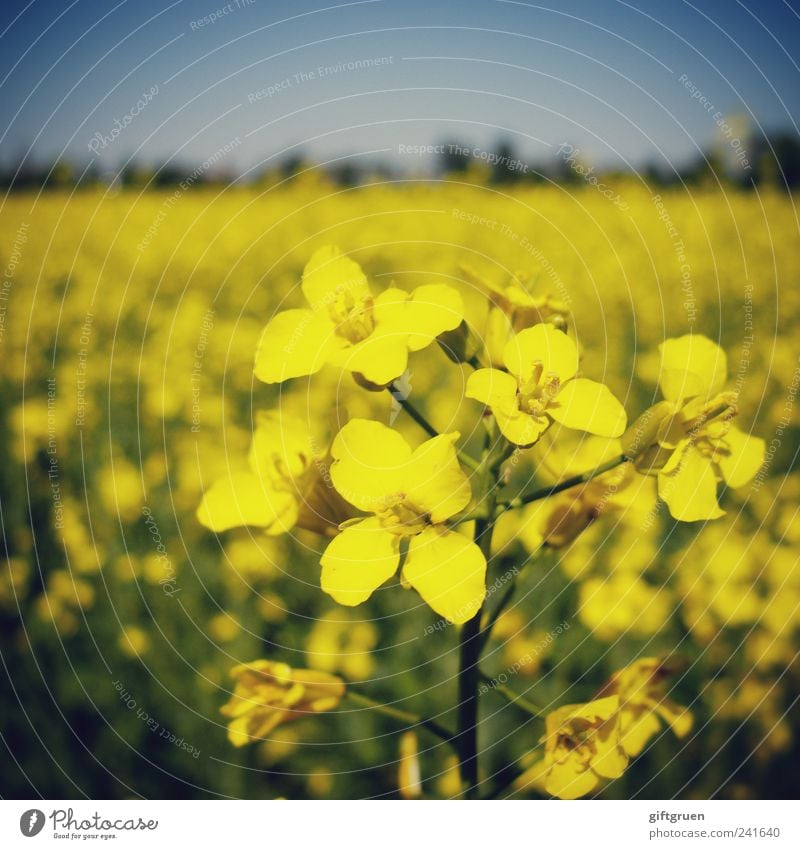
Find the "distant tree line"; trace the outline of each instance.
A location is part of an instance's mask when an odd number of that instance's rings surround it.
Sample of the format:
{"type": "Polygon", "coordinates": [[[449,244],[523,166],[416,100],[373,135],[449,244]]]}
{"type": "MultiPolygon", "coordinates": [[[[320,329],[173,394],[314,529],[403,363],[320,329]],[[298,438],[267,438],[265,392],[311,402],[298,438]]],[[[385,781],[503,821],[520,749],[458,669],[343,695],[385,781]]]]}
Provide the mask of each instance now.
{"type": "MultiPolygon", "coordinates": [[[[768,185],[791,191],[800,188],[800,137],[790,131],[750,137],[740,151],[734,151],[722,142],[698,155],[694,160],[676,170],[662,164],[648,163],[635,174],[652,186],[660,188],[683,184],[690,186],[715,182],[749,188],[768,185]]],[[[437,152],[431,157],[433,177],[479,177],[493,184],[541,183],[550,182],[579,185],[591,174],[606,182],[634,174],[628,170],[594,168],[581,160],[580,150],[565,144],[550,160],[539,162],[528,161],[517,152],[513,144],[505,139],[488,150],[461,141],[450,140],[432,146],[437,152]]],[[[7,191],[71,188],[113,184],[129,189],[166,188],[178,185],[196,170],[191,166],[182,166],[171,163],[159,167],[130,162],[118,171],[101,171],[95,163],[82,168],[66,159],[43,165],[24,160],[19,164],[0,169],[0,186],[7,191]]],[[[379,180],[401,179],[409,173],[396,165],[369,163],[355,159],[329,166],[317,166],[302,155],[294,154],[276,165],[249,176],[243,183],[276,183],[310,170],[320,170],[336,185],[353,186],[379,180]]],[[[193,187],[230,185],[240,177],[230,169],[215,169],[192,181],[193,187]]]]}

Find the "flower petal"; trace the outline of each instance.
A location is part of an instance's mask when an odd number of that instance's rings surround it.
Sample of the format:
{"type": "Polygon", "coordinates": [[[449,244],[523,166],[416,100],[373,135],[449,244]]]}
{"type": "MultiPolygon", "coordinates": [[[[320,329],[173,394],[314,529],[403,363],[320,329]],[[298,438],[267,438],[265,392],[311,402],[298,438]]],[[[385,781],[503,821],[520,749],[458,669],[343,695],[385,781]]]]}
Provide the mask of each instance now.
{"type": "Polygon", "coordinates": [[[337,347],[333,324],[323,316],[317,315],[306,309],[292,309],[281,312],[274,316],[264,329],[258,344],[255,361],[255,376],[264,383],[276,383],[296,377],[314,374],[326,363],[330,354],[337,347]]]}
{"type": "Polygon", "coordinates": [[[473,618],[480,608],[485,596],[486,559],[475,543],[458,533],[444,529],[429,528],[411,539],[402,577],[417,591],[433,610],[455,624],[461,624],[473,618]]]}
{"type": "Polygon", "coordinates": [[[347,606],[355,606],[367,600],[375,590],[395,573],[399,564],[399,537],[387,532],[375,518],[369,518],[345,529],[330,542],[321,559],[322,570],[320,587],[340,604],[347,606]]]}
{"type": "Polygon", "coordinates": [[[693,716],[689,710],[671,700],[666,698],[659,701],[656,707],[657,713],[668,723],[672,730],[678,738],[683,738],[690,732],[693,725],[693,716]]]}
{"type": "Polygon", "coordinates": [[[727,373],[727,358],[724,350],[703,335],[688,334],[678,338],[667,339],[659,347],[661,354],[661,369],[659,382],[664,398],[675,401],[696,396],[708,396],[720,391],[725,382],[727,373]]]}
{"type": "Polygon", "coordinates": [[[291,493],[271,490],[265,481],[250,472],[238,472],[215,482],[205,494],[196,514],[201,524],[215,532],[221,532],[234,527],[252,526],[270,529],[278,533],[292,528],[297,515],[297,502],[291,493]]]}
{"type": "Polygon", "coordinates": [[[623,707],[621,718],[621,744],[626,754],[630,757],[635,757],[641,753],[651,738],[657,735],[661,730],[661,723],[654,712],[646,709],[641,711],[623,707]]]}
{"type": "Polygon", "coordinates": [[[596,753],[592,760],[592,768],[602,777],[612,779],[620,777],[628,766],[628,759],[620,744],[620,732],[618,715],[602,724],[597,730],[594,738],[596,753]]]}
{"type": "Polygon", "coordinates": [[[264,476],[277,473],[296,478],[304,474],[310,466],[314,458],[312,439],[307,421],[299,416],[286,415],[276,410],[259,414],[250,449],[249,459],[252,470],[257,474],[264,476]]]}
{"type": "Polygon", "coordinates": [[[717,461],[725,481],[729,487],[736,488],[744,485],[754,477],[764,462],[765,452],[765,443],[763,439],[749,435],[734,426],[731,427],[721,441],[725,450],[717,455],[717,461]]]}
{"type": "Polygon", "coordinates": [[[358,263],[346,256],[335,246],[325,246],[314,253],[306,265],[303,273],[302,286],[303,293],[314,311],[327,310],[339,301],[358,302],[371,296],[367,279],[358,263]]]}
{"type": "Polygon", "coordinates": [[[506,372],[491,368],[485,368],[474,371],[468,378],[465,391],[466,397],[480,401],[491,408],[502,407],[509,409],[515,405],[517,390],[517,381],[512,375],[506,372]]]}
{"type": "Polygon", "coordinates": [[[521,446],[529,446],[536,442],[552,423],[546,416],[536,417],[515,409],[507,413],[500,408],[495,408],[494,413],[499,429],[505,438],[513,444],[521,446]]]}
{"type": "Polygon", "coordinates": [[[622,436],[627,424],[627,418],[624,408],[605,385],[588,379],[576,378],[563,385],[552,405],[548,406],[547,413],[554,419],[567,427],[610,438],[622,436]]]}
{"type": "Polygon", "coordinates": [[[579,762],[578,757],[569,757],[561,762],[554,762],[547,776],[545,788],[549,794],[562,799],[576,799],[589,793],[596,788],[599,780],[596,774],[579,762]]]}
{"type": "Polygon", "coordinates": [[[330,360],[333,364],[352,372],[360,373],[370,382],[379,386],[384,386],[400,376],[406,371],[408,363],[408,339],[407,334],[376,328],[371,334],[361,341],[353,345],[345,347],[331,355],[330,360]]]}
{"type": "Polygon", "coordinates": [[[531,378],[535,363],[541,362],[545,374],[552,373],[558,375],[562,383],[572,378],[577,373],[579,362],[578,349],[573,340],[561,331],[548,324],[539,324],[521,332],[507,344],[504,350],[504,363],[511,373],[525,381],[531,378]]]}
{"type": "Polygon", "coordinates": [[[463,319],[464,311],[463,301],[459,293],[450,286],[442,284],[430,284],[417,287],[412,293],[405,305],[404,318],[404,325],[408,333],[408,348],[413,351],[421,350],[428,345],[440,334],[458,327],[463,319]]]}
{"type": "Polygon", "coordinates": [[[534,790],[542,793],[545,789],[546,780],[548,773],[548,767],[544,758],[545,757],[541,757],[525,769],[515,780],[513,784],[513,790],[523,792],[527,790],[534,790]]]}
{"type": "Polygon", "coordinates": [[[455,432],[438,436],[426,441],[413,452],[410,463],[404,468],[404,491],[414,506],[427,513],[434,524],[443,522],[465,508],[471,499],[471,488],[467,477],[460,466],[454,444],[461,434],[455,432]]]}
{"type": "Polygon", "coordinates": [[[413,453],[404,438],[397,432],[378,422],[361,419],[353,419],[344,426],[335,438],[331,448],[331,454],[335,461],[330,468],[331,477],[338,492],[350,503],[364,511],[376,512],[384,508],[387,498],[402,491],[405,468],[413,453]]]}
{"type": "Polygon", "coordinates": [[[725,514],[717,504],[717,480],[710,460],[703,455],[686,439],[680,443],[658,476],[658,495],[666,502],[673,517],[681,521],[698,521],[718,518],[725,514]]]}

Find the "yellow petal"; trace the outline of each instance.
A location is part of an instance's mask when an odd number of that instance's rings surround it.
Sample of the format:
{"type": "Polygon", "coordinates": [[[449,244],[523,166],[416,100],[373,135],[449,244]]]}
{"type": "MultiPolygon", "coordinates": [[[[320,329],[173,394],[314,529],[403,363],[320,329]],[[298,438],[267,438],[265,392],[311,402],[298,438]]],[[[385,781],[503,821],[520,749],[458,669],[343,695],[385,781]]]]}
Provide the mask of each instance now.
{"type": "Polygon", "coordinates": [[[579,361],[578,350],[573,340],[561,331],[548,324],[539,324],[520,333],[506,345],[504,352],[504,363],[510,372],[525,381],[531,379],[535,363],[541,363],[545,374],[556,374],[563,384],[577,373],[579,361]]]}
{"type": "Polygon", "coordinates": [[[597,775],[591,769],[585,769],[576,757],[569,757],[562,762],[553,764],[548,774],[545,784],[545,788],[548,793],[562,799],[576,799],[589,793],[594,790],[599,782],[597,775]]]}
{"type": "Polygon", "coordinates": [[[621,744],[628,757],[635,757],[641,753],[649,741],[661,731],[661,725],[656,715],[650,710],[637,711],[623,708],[621,724],[621,744]]]}
{"type": "Polygon", "coordinates": [[[724,515],[717,502],[717,480],[710,460],[704,456],[686,440],[679,444],[668,462],[658,476],[658,494],[667,504],[672,516],[681,521],[697,521],[715,519],[724,515]]]}
{"type": "Polygon", "coordinates": [[[717,457],[717,462],[727,485],[733,488],[742,486],[751,480],[756,474],[764,462],[765,450],[765,443],[763,439],[749,435],[734,426],[730,426],[729,432],[721,439],[723,450],[717,457]]]}
{"type": "Polygon", "coordinates": [[[507,410],[516,405],[517,381],[511,374],[497,369],[486,368],[476,370],[469,376],[465,391],[466,397],[477,400],[492,408],[501,407],[507,410]]]}
{"type": "Polygon", "coordinates": [[[263,330],[257,349],[255,363],[255,377],[266,383],[275,383],[301,376],[313,375],[325,364],[337,344],[333,324],[322,316],[315,315],[308,309],[293,309],[277,313],[263,330]]]}
{"type": "Polygon", "coordinates": [[[620,744],[620,736],[618,716],[603,723],[596,732],[594,738],[596,753],[591,761],[592,769],[600,776],[611,779],[620,777],[628,766],[628,759],[620,744]]]}
{"type": "Polygon", "coordinates": [[[500,367],[503,363],[503,352],[513,332],[511,323],[507,315],[499,308],[492,306],[489,310],[482,336],[482,340],[488,361],[493,365],[500,367]]]}
{"type": "Polygon", "coordinates": [[[408,338],[406,334],[377,328],[371,334],[358,343],[344,347],[330,355],[330,361],[335,365],[352,372],[361,373],[369,382],[383,387],[404,373],[408,364],[408,338]]]}
{"type": "Polygon", "coordinates": [[[403,489],[411,503],[429,516],[434,524],[443,522],[465,508],[471,499],[471,490],[468,478],[460,467],[454,445],[461,434],[455,432],[435,437],[425,442],[414,451],[409,463],[405,468],[403,489]]]}
{"type": "Polygon", "coordinates": [[[578,377],[564,384],[555,399],[555,403],[547,408],[547,413],[554,419],[567,427],[610,438],[616,438],[624,433],[627,423],[627,417],[624,409],[605,384],[578,377]]]}
{"type": "Polygon", "coordinates": [[[315,311],[328,309],[341,301],[349,303],[360,302],[371,295],[366,277],[358,264],[345,255],[335,246],[326,246],[316,251],[309,260],[303,272],[302,289],[307,300],[315,311]]]}
{"type": "Polygon", "coordinates": [[[693,725],[693,717],[690,711],[669,699],[663,699],[657,704],[656,709],[659,715],[668,723],[672,730],[678,738],[683,738],[690,732],[693,725]]]}
{"type": "Polygon", "coordinates": [[[416,288],[405,305],[404,316],[404,324],[408,334],[408,348],[413,351],[420,350],[428,345],[440,334],[458,327],[463,319],[464,309],[462,299],[459,293],[451,287],[443,284],[429,284],[416,288]]]}
{"type": "Polygon", "coordinates": [[[430,528],[412,538],[403,571],[404,577],[417,591],[433,610],[455,624],[461,624],[472,618],[479,610],[486,594],[485,580],[486,570],[486,560],[477,545],[459,533],[443,529],[430,528]]]}
{"type": "Polygon", "coordinates": [[[548,767],[544,758],[540,758],[527,768],[513,783],[513,789],[516,791],[534,790],[540,792],[544,791],[548,772],[548,767]]]}
{"type": "Polygon", "coordinates": [[[584,718],[593,721],[599,719],[608,720],[618,711],[620,702],[617,694],[596,699],[590,702],[565,706],[558,710],[561,716],[569,718],[584,718]]]}
{"type": "Polygon", "coordinates": [[[297,503],[292,494],[269,489],[265,481],[250,472],[240,472],[216,481],[205,494],[196,514],[201,524],[215,532],[221,532],[234,527],[247,526],[269,528],[277,523],[281,532],[290,528],[297,516],[297,503]]]}
{"type": "Polygon", "coordinates": [[[675,401],[696,396],[707,396],[720,391],[725,382],[727,373],[727,358],[725,353],[719,346],[703,335],[688,334],[678,338],[667,339],[659,347],[661,354],[661,370],[659,383],[665,399],[675,401]]]}
{"type": "Polygon", "coordinates": [[[530,446],[547,430],[551,422],[546,416],[536,417],[515,409],[507,413],[500,408],[494,408],[494,414],[500,431],[507,440],[513,444],[521,446],[530,446]]]}
{"type": "Polygon", "coordinates": [[[249,459],[253,471],[263,476],[278,473],[295,478],[305,474],[314,458],[312,439],[307,421],[297,416],[286,415],[276,411],[270,411],[259,415],[250,450],[249,459]]]}
{"type": "MultiPolygon", "coordinates": [[[[254,716],[246,715],[237,718],[228,724],[228,741],[237,748],[259,739],[257,735],[252,734],[251,730],[254,724],[254,716]]],[[[272,728],[267,728],[266,733],[279,724],[280,714],[276,712],[272,717],[270,717],[272,728]]]]}
{"type": "Polygon", "coordinates": [[[345,425],[335,438],[331,448],[331,454],[335,461],[330,468],[331,478],[338,492],[350,503],[362,510],[376,512],[384,508],[387,497],[402,492],[404,468],[411,458],[412,454],[410,447],[399,433],[378,422],[361,419],[353,419],[345,425]]]}
{"type": "Polygon", "coordinates": [[[354,606],[366,601],[375,590],[395,573],[399,564],[399,537],[387,532],[375,518],[370,518],[349,527],[336,536],[327,547],[321,559],[322,570],[321,588],[341,605],[354,606]]]}

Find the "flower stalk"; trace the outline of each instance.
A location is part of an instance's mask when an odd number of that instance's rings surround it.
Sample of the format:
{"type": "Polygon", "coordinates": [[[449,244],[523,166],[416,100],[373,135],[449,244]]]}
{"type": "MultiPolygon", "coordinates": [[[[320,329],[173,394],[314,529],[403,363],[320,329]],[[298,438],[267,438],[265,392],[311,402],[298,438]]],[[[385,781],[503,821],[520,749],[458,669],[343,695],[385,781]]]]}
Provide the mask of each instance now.
{"type": "Polygon", "coordinates": [[[423,727],[446,743],[453,743],[454,737],[452,732],[434,720],[385,704],[354,690],[349,684],[346,693],[350,700],[367,708],[375,710],[384,715],[403,723],[411,728],[423,727]]]}
{"type": "Polygon", "coordinates": [[[620,455],[588,472],[578,474],[564,480],[552,486],[537,489],[520,495],[507,501],[502,501],[497,505],[500,512],[519,508],[528,504],[554,495],[578,485],[587,483],[599,476],[629,461],[628,456],[620,455]]]}

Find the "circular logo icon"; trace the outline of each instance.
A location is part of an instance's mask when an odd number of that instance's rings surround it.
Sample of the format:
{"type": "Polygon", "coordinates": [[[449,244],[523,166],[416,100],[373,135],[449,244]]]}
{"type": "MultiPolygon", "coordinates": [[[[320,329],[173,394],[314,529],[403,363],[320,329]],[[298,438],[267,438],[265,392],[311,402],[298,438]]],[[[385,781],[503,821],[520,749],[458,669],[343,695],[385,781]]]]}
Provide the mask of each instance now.
{"type": "Polygon", "coordinates": [[[36,836],[43,829],[45,822],[45,815],[40,809],[31,809],[24,812],[20,818],[20,829],[23,835],[30,837],[36,836]]]}

